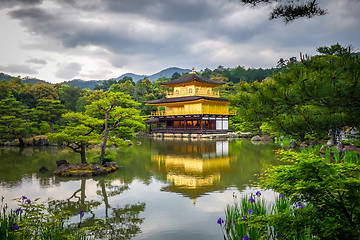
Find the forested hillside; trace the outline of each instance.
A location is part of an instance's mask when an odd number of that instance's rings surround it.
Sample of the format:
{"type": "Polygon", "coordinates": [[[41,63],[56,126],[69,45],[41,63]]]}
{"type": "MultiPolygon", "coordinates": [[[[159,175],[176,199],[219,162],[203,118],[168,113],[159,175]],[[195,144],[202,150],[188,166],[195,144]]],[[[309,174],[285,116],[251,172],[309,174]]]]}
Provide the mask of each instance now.
{"type": "MultiPolygon", "coordinates": [[[[281,132],[302,139],[309,137],[321,137],[327,135],[329,128],[335,130],[344,126],[359,126],[358,116],[359,102],[359,57],[338,45],[327,48],[318,48],[319,55],[313,57],[303,56],[298,60],[292,58],[288,60],[281,60],[278,64],[282,68],[264,69],[247,69],[243,67],[227,68],[220,66],[213,70],[205,69],[197,73],[202,76],[211,79],[224,82],[222,86],[216,88],[221,97],[230,99],[232,110],[237,110],[238,114],[230,119],[230,126],[233,130],[244,131],[257,131],[261,134],[273,132],[281,132]]],[[[34,84],[24,83],[22,79],[14,78],[8,81],[9,75],[2,75],[6,79],[0,82],[0,106],[1,110],[0,129],[0,134],[3,141],[18,138],[22,138],[39,134],[61,131],[64,123],[61,119],[61,114],[70,112],[85,113],[92,102],[107,98],[114,93],[125,94],[123,98],[136,103],[132,106],[142,117],[147,118],[157,108],[147,105],[143,102],[165,98],[167,91],[172,90],[164,88],[160,83],[181,77],[180,73],[176,72],[170,77],[162,77],[153,82],[146,78],[135,81],[130,77],[100,81],[95,85],[93,90],[62,84],[49,85],[42,82],[34,84]]],[[[136,130],[131,127],[122,127],[120,136],[129,136],[136,130]]]]}

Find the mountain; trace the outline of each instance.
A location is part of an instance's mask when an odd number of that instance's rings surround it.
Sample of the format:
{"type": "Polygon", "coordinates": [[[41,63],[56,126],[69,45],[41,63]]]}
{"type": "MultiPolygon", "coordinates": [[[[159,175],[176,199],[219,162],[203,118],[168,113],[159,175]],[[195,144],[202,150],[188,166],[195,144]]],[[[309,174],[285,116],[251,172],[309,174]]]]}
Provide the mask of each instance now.
{"type": "MultiPolygon", "coordinates": [[[[120,76],[114,79],[118,81],[123,78],[126,77],[131,77],[135,83],[136,82],[142,79],[147,78],[151,81],[154,82],[159,78],[163,77],[170,78],[171,78],[174,73],[178,71],[179,74],[188,73],[192,70],[188,69],[184,69],[175,67],[171,67],[163,70],[157,73],[150,75],[140,75],[132,73],[127,73],[120,76]]],[[[93,91],[96,84],[101,84],[102,81],[105,81],[103,80],[90,80],[86,81],[79,79],[73,79],[73,80],[62,82],[62,84],[66,84],[70,86],[75,86],[83,89],[88,88],[93,91]]]]}
{"type": "Polygon", "coordinates": [[[163,70],[157,73],[150,75],[139,75],[131,73],[127,73],[120,76],[121,77],[116,78],[116,80],[119,80],[125,77],[132,77],[133,81],[136,82],[141,79],[147,78],[152,82],[156,82],[157,79],[162,77],[171,78],[174,73],[177,72],[181,75],[181,74],[186,73],[188,73],[192,70],[188,69],[184,69],[175,67],[171,67],[163,70]]]}
{"type": "Polygon", "coordinates": [[[46,81],[35,78],[27,77],[23,77],[17,76],[19,77],[12,76],[4,73],[0,73],[0,81],[4,80],[8,82],[12,79],[14,78],[18,78],[22,80],[22,83],[32,83],[30,84],[42,83],[46,84],[51,85],[51,83],[47,82],[46,81]]]}
{"type": "MultiPolygon", "coordinates": [[[[142,79],[147,78],[154,83],[157,79],[162,77],[171,78],[174,73],[178,71],[179,74],[188,73],[192,70],[188,69],[184,69],[175,67],[171,67],[163,70],[157,73],[150,75],[140,75],[131,73],[127,73],[115,78],[117,81],[127,76],[128,77],[132,77],[133,81],[136,82],[142,79]]],[[[78,88],[85,89],[87,88],[93,91],[96,84],[101,84],[102,80],[87,80],[87,81],[79,79],[72,79],[74,80],[66,81],[65,81],[60,84],[65,84],[71,86],[80,87],[78,88]]],[[[23,77],[24,78],[19,78],[21,79],[23,83],[30,83],[35,84],[39,82],[47,84],[51,84],[51,83],[41,80],[35,78],[23,77]]],[[[15,77],[4,73],[0,73],[0,81],[3,80],[9,81],[15,77]]]]}
{"type": "Polygon", "coordinates": [[[147,77],[147,75],[139,75],[131,73],[127,73],[125,74],[124,74],[114,79],[118,80],[117,81],[124,78],[125,77],[130,77],[132,78],[134,82],[136,82],[141,79],[143,79],[147,77]]]}
{"type": "Polygon", "coordinates": [[[87,81],[79,79],[73,79],[73,80],[61,82],[61,84],[65,84],[69,86],[79,87],[79,88],[83,89],[87,89],[94,90],[94,86],[95,88],[96,84],[100,84],[100,83],[105,80],[89,80],[87,81]]]}

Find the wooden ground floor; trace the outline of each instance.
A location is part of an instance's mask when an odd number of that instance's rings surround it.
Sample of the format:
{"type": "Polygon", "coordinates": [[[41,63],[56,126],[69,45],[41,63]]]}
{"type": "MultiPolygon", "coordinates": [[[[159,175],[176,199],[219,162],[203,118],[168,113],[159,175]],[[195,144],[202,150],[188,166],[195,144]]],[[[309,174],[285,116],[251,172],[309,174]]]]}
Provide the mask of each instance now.
{"type": "Polygon", "coordinates": [[[153,117],[145,123],[149,126],[149,133],[162,133],[185,134],[221,134],[229,132],[229,124],[228,115],[181,115],[177,116],[161,116],[153,117]]]}

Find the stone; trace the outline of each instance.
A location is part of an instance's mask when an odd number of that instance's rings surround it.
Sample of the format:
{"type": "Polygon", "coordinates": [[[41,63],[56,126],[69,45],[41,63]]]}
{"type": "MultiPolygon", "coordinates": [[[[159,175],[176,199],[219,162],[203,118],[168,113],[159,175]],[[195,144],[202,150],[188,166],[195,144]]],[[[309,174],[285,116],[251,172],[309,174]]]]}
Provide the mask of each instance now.
{"type": "Polygon", "coordinates": [[[327,147],[326,145],[322,145],[319,151],[320,154],[325,154],[327,147]]]}
{"type": "Polygon", "coordinates": [[[118,169],[119,168],[115,162],[106,162],[104,165],[104,167],[109,168],[114,168],[118,169]]]}
{"type": "Polygon", "coordinates": [[[133,146],[134,145],[132,141],[130,140],[125,140],[125,142],[126,142],[130,145],[128,146],[133,146]]]}
{"type": "Polygon", "coordinates": [[[291,148],[296,148],[297,147],[297,143],[294,141],[290,141],[289,146],[291,148]]]}
{"type": "Polygon", "coordinates": [[[253,137],[252,136],[251,141],[261,141],[261,137],[257,135],[253,137]]]}
{"type": "Polygon", "coordinates": [[[94,164],[91,166],[93,171],[93,176],[104,175],[105,175],[109,172],[107,170],[101,167],[97,164],[94,164]]]}
{"type": "Polygon", "coordinates": [[[66,174],[64,173],[69,171],[72,170],[72,166],[69,164],[61,164],[55,171],[54,173],[58,175],[64,176],[62,175],[66,174]]]}
{"type": "Polygon", "coordinates": [[[39,168],[38,172],[41,173],[49,172],[48,171],[48,169],[46,167],[42,166],[43,167],[39,168]]]}
{"type": "Polygon", "coordinates": [[[263,136],[262,138],[261,136],[261,141],[264,142],[273,142],[273,139],[268,136],[263,136]]]}
{"type": "Polygon", "coordinates": [[[68,165],[69,163],[64,159],[56,161],[57,167],[59,167],[64,164],[68,165]]]}
{"type": "Polygon", "coordinates": [[[252,137],[252,133],[250,132],[243,132],[236,134],[236,137],[243,138],[248,138],[252,137]]]}

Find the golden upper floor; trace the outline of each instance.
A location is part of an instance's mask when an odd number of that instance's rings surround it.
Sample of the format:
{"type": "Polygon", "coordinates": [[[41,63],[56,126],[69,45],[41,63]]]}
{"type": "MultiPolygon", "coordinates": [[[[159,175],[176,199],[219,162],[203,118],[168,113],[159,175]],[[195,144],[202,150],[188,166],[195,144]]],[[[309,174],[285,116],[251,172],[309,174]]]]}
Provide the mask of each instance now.
{"type": "Polygon", "coordinates": [[[212,91],[214,90],[210,87],[205,87],[194,85],[187,85],[189,86],[174,87],[174,90],[171,92],[166,92],[166,97],[169,98],[177,97],[192,96],[204,96],[215,97],[220,98],[219,91],[212,91]]]}

